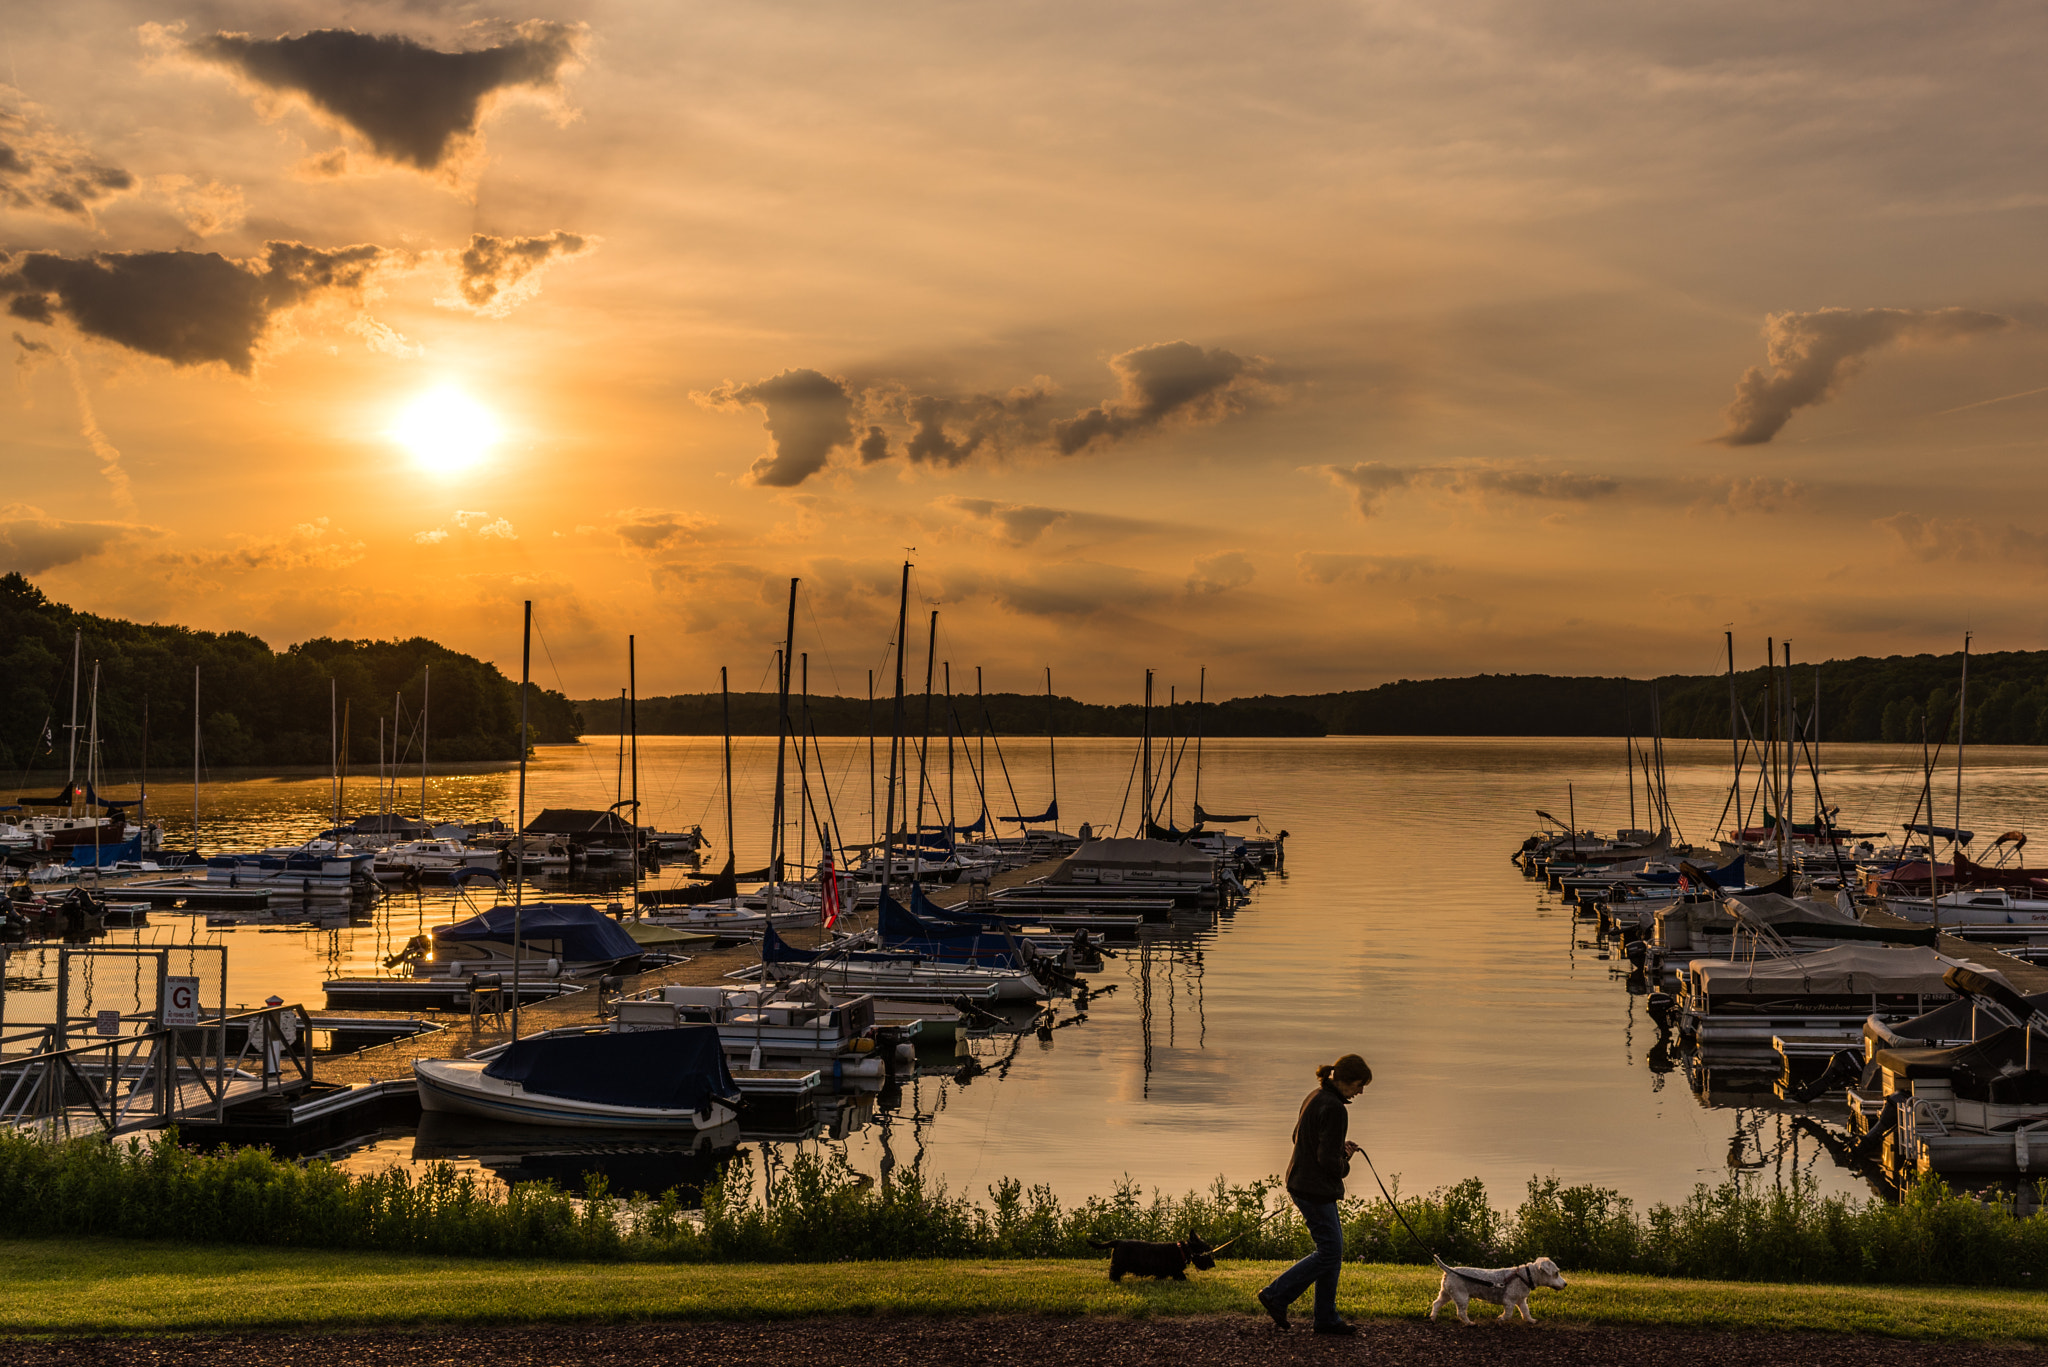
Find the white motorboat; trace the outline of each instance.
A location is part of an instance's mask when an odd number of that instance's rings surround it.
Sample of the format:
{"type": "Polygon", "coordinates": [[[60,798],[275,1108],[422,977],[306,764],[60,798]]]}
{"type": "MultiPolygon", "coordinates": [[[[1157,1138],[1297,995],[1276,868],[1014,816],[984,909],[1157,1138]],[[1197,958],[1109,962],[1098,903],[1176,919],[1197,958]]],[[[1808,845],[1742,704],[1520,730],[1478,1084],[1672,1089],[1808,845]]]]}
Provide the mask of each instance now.
{"type": "Polygon", "coordinates": [[[780,982],[806,976],[844,994],[866,993],[908,1000],[951,1000],[958,997],[986,998],[991,992],[996,1000],[1039,1001],[1051,995],[1048,985],[1027,969],[991,968],[942,962],[916,953],[799,950],[785,944],[771,927],[763,934],[762,966],[768,979],[780,982]]]}
{"type": "Polygon", "coordinates": [[[453,1060],[417,1060],[413,1066],[422,1110],[473,1115],[508,1123],[611,1130],[710,1130],[733,1122],[741,1100],[714,1027],[695,1025],[663,1029],[576,1031],[530,1036],[478,1057],[453,1060]]]}
{"type": "Polygon", "coordinates": [[[886,1077],[886,1063],[874,1050],[874,999],[866,995],[836,1001],[807,983],[785,987],[666,986],[616,1004],[619,1029],[666,1028],[681,1024],[706,1024],[716,1027],[729,1063],[749,1069],[792,1067],[830,1072],[835,1081],[881,1083],[886,1077]]]}
{"type": "Polygon", "coordinates": [[[1941,894],[1938,899],[1892,896],[1885,899],[1884,908],[1903,919],[1922,924],[1932,924],[1938,918],[1943,930],[1960,930],[1972,927],[2048,926],[2048,898],[2028,898],[2000,889],[1976,888],[1941,894]]]}
{"type": "Polygon", "coordinates": [[[431,838],[398,842],[375,853],[373,865],[375,875],[382,881],[397,881],[415,877],[447,877],[462,869],[481,869],[493,873],[498,872],[502,855],[495,848],[473,848],[453,839],[431,838]]]}

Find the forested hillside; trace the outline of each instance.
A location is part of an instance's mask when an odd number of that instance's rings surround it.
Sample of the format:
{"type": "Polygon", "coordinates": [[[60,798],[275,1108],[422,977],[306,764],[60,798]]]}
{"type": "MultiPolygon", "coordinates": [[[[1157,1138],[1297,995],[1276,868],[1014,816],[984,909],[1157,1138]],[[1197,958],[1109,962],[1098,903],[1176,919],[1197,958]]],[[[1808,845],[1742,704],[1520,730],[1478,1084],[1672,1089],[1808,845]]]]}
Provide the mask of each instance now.
{"type": "MultiPolygon", "coordinates": [[[[1726,739],[1730,728],[1730,690],[1726,675],[1676,675],[1653,679],[1503,674],[1432,680],[1404,680],[1365,690],[1305,695],[1267,695],[1153,710],[1154,734],[1233,736],[1396,735],[1609,736],[1650,733],[1653,692],[1666,737],[1726,739]]],[[[1832,741],[1918,741],[1924,715],[1931,740],[1953,739],[1961,657],[1953,655],[1886,656],[1801,664],[1776,674],[1778,689],[1789,685],[1804,728],[1818,690],[1820,736],[1832,741]]],[[[1999,652],[1971,656],[1968,739],[1973,743],[2048,744],[2048,652],[1999,652]]],[[[638,703],[638,727],[644,734],[717,734],[722,728],[718,694],[692,694],[643,699],[638,703]]],[[[1044,696],[993,694],[955,698],[963,731],[986,730],[982,706],[1001,734],[1044,734],[1049,722],[1044,696]]],[[[1062,735],[1136,736],[1144,722],[1138,705],[1100,706],[1061,697],[1052,706],[1052,725],[1062,735]]],[[[813,697],[809,717],[820,735],[866,735],[870,712],[865,698],[813,697]]],[[[733,731],[743,735],[775,734],[777,701],[771,693],[745,693],[731,698],[733,731]]],[[[1735,675],[1735,695],[1759,734],[1766,728],[1765,671],[1758,668],[1735,675]]],[[[591,732],[612,733],[620,726],[615,698],[578,702],[591,732]]],[[[913,694],[906,703],[907,730],[917,732],[924,726],[924,698],[913,694]]],[[[947,727],[947,699],[939,694],[930,713],[935,734],[947,727]]],[[[878,698],[873,713],[876,728],[888,732],[892,703],[878,698]]]]}
{"type": "MultiPolygon", "coordinates": [[[[141,765],[145,705],[148,711],[149,765],[163,769],[189,769],[193,759],[193,669],[198,665],[204,761],[211,766],[327,765],[331,757],[330,695],[348,704],[350,765],[376,764],[379,717],[401,736],[400,752],[417,764],[423,676],[431,666],[429,759],[448,762],[517,759],[518,689],[495,666],[423,638],[386,641],[311,640],[279,652],[245,632],[216,633],[101,617],[53,603],[22,574],[0,575],[0,764],[25,793],[54,772],[60,780],[67,764],[74,631],[82,631],[79,715],[84,723],[95,661],[99,668],[99,728],[104,766],[129,769],[141,765]]],[[[574,740],[581,727],[573,706],[562,694],[534,688],[530,711],[535,741],[542,743],[574,740]]]]}
{"type": "MultiPolygon", "coordinates": [[[[1139,736],[1145,724],[1142,705],[1102,706],[1059,697],[1005,693],[983,695],[959,694],[950,701],[962,734],[977,734],[991,729],[999,735],[1045,734],[1049,725],[1061,736],[1139,736]]],[[[1325,733],[1324,724],[1305,710],[1253,702],[1182,704],[1169,710],[1162,701],[1151,713],[1154,734],[1193,735],[1198,725],[1209,736],[1317,736],[1325,733]]],[[[720,694],[668,695],[638,700],[634,715],[641,734],[720,735],[724,713],[720,694]]],[[[791,698],[793,724],[803,730],[802,712],[818,735],[853,736],[869,734],[871,704],[864,698],[814,696],[806,701],[791,698]]],[[[778,728],[778,699],[774,693],[733,693],[730,700],[732,730],[737,735],[775,735],[778,728]]],[[[621,727],[618,698],[577,701],[589,733],[615,734],[621,727]]],[[[905,701],[905,731],[916,735],[926,726],[926,699],[920,692],[905,701]]],[[[949,727],[947,695],[934,694],[929,711],[932,734],[945,734],[949,727]]],[[[872,703],[872,725],[880,734],[889,733],[894,699],[878,698],[872,703]]]]}
{"type": "MultiPolygon", "coordinates": [[[[1663,734],[1681,738],[1728,738],[1731,722],[1727,676],[1666,676],[1652,681],[1541,675],[1482,675],[1468,678],[1394,682],[1369,690],[1239,700],[1313,714],[1333,734],[1603,736],[1648,733],[1653,688],[1661,709],[1663,734]]],[[[1787,683],[1803,719],[1818,692],[1820,736],[1833,741],[1918,741],[1924,715],[1931,740],[1953,739],[1961,666],[1960,653],[1798,663],[1776,675],[1780,689],[1787,683]]],[[[1967,738],[1971,743],[2048,744],[2048,652],[1996,652],[1970,657],[1967,738]]],[[[1735,695],[1759,734],[1765,728],[1765,671],[1759,668],[1735,675],[1735,695]]]]}

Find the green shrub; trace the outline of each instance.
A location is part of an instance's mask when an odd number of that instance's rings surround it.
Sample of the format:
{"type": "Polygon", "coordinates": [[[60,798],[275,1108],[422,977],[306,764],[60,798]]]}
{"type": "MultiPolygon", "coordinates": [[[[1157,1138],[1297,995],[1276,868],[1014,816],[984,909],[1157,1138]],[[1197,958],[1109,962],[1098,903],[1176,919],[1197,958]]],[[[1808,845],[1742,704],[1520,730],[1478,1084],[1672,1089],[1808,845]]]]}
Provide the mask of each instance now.
{"type": "MultiPolygon", "coordinates": [[[[655,1201],[621,1201],[594,1175],[579,1200],[544,1182],[503,1188],[443,1164],[352,1176],[323,1161],[294,1162],[258,1148],[204,1153],[178,1144],[174,1133],[154,1140],[49,1142],[17,1131],[0,1131],[0,1236],[90,1235],[197,1242],[580,1259],[783,1262],[892,1259],[1097,1257],[1089,1241],[1125,1238],[1171,1241],[1198,1232],[1237,1259],[1292,1259],[1308,1249],[1305,1227],[1275,1178],[1170,1197],[1124,1178],[1110,1192],[1067,1207],[1050,1188],[1000,1179],[980,1202],[900,1170],[879,1184],[836,1155],[803,1150],[756,1179],[752,1155],[738,1154],[693,1208],[677,1190],[655,1201]]],[[[1809,1176],[1781,1187],[1746,1173],[1643,1212],[1614,1190],[1533,1177],[1514,1212],[1497,1211],[1477,1178],[1411,1198],[1391,1186],[1401,1217],[1382,1199],[1349,1198],[1341,1206],[1348,1256],[1369,1261],[1504,1265],[1548,1254],[1568,1269],[1743,1280],[2048,1286],[2048,1183],[2041,1184],[2042,1210],[2026,1218],[1924,1178],[1897,1203],[1821,1195],[1809,1176]]]]}

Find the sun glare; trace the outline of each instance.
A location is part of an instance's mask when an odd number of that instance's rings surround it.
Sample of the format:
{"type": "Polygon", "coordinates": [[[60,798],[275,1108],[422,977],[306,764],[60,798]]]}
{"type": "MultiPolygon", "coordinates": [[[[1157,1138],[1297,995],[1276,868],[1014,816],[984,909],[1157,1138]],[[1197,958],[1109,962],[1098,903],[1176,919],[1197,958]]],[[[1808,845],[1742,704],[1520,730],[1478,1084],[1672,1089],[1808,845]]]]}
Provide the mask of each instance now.
{"type": "Polygon", "coordinates": [[[409,450],[421,470],[444,476],[465,472],[480,462],[502,435],[500,425],[491,412],[459,389],[447,386],[421,395],[403,410],[388,435],[409,450]]]}

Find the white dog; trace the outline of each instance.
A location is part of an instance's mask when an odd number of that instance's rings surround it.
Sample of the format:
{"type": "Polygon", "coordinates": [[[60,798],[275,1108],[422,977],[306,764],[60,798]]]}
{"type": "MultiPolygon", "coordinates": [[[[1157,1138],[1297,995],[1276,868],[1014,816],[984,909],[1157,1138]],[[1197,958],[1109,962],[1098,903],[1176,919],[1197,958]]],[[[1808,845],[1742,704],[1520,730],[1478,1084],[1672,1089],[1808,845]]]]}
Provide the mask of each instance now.
{"type": "Polygon", "coordinates": [[[1538,1286],[1561,1290],[1568,1285],[1555,1262],[1550,1257],[1540,1257],[1532,1262],[1513,1268],[1493,1270],[1470,1268],[1453,1268],[1436,1259],[1443,1273],[1438,1294],[1428,1314],[1433,1321],[1445,1303],[1454,1303],[1461,1323],[1472,1324],[1467,1308],[1469,1300],[1476,1299],[1503,1306],[1501,1321],[1505,1322],[1518,1310],[1525,1321],[1534,1322],[1528,1303],[1530,1292],[1538,1286]]]}

